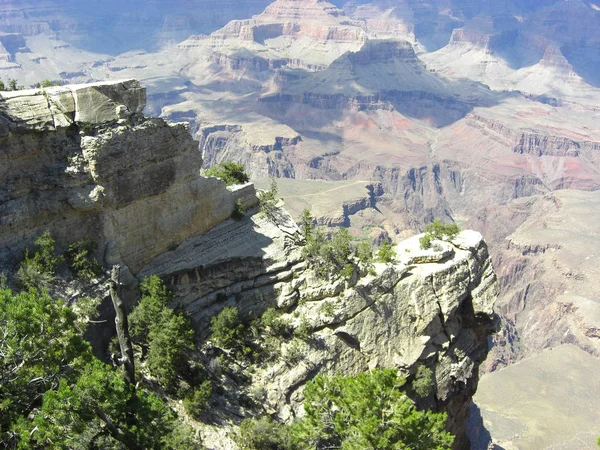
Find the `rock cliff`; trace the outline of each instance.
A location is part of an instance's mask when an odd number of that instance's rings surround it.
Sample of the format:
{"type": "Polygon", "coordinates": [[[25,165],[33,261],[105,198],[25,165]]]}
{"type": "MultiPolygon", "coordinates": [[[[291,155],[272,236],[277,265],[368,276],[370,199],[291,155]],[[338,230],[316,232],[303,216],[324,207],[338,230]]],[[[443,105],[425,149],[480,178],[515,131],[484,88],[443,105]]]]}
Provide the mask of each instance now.
{"type": "Polygon", "coordinates": [[[493,304],[498,293],[498,287],[485,244],[480,234],[471,231],[461,233],[451,244],[445,243],[440,251],[421,251],[416,236],[397,245],[398,261],[393,265],[377,264],[371,273],[361,273],[346,281],[342,279],[328,282],[315,278],[299,250],[300,233],[287,213],[282,210],[275,222],[259,215],[247,217],[240,222],[225,222],[202,236],[188,240],[177,248],[158,257],[143,269],[138,275],[158,274],[169,281],[179,303],[192,313],[198,330],[207,330],[210,318],[227,306],[235,306],[245,315],[260,316],[268,306],[283,311],[282,319],[296,324],[306,320],[311,330],[313,345],[303,345],[301,357],[291,366],[284,356],[293,351],[291,343],[283,343],[283,357],[267,365],[245,367],[245,372],[250,374],[253,392],[260,391],[266,393],[260,401],[266,411],[287,420],[301,413],[302,392],[305,384],[319,373],[355,373],[378,367],[398,367],[410,378],[421,364],[434,369],[436,383],[435,392],[427,401],[427,406],[450,413],[449,429],[457,436],[455,448],[469,448],[465,432],[469,399],[476,390],[479,364],[486,358],[488,347],[487,338],[495,326],[493,304]]]}
{"type": "MultiPolygon", "coordinates": [[[[313,345],[303,346],[295,365],[284,358],[295,351],[289,342],[281,343],[283,357],[260,367],[244,368],[249,382],[230,385],[233,393],[249,387],[264,393],[264,409],[286,421],[301,413],[303,385],[318,373],[355,373],[377,367],[397,367],[410,379],[421,364],[433,369],[435,380],[433,391],[420,405],[449,413],[449,428],[457,437],[455,448],[468,448],[465,427],[469,404],[478,382],[478,368],[488,352],[488,337],[496,325],[492,308],[499,290],[484,240],[477,232],[463,232],[450,243],[439,243],[440,251],[421,251],[416,237],[397,245],[398,260],[393,264],[375,264],[374,270],[355,273],[349,280],[339,279],[328,282],[316,278],[301,253],[302,237],[290,216],[280,207],[272,218],[250,212],[240,221],[227,220],[239,198],[250,211],[257,203],[252,184],[229,189],[219,179],[198,176],[203,159],[186,126],[144,116],[145,90],[134,80],[0,94],[0,193],[0,266],[4,270],[14,268],[26,246],[44,230],[50,230],[62,247],[76,240],[92,236],[100,245],[100,258],[104,264],[122,263],[137,279],[155,273],[167,281],[175,293],[175,301],[192,313],[199,337],[207,337],[209,319],[229,304],[238,307],[242,314],[258,315],[270,307],[278,308],[289,323],[305,322],[311,331],[313,345]]],[[[225,439],[206,440],[211,448],[231,448],[225,439]]],[[[135,283],[135,279],[125,276],[124,283],[135,283]]]]}
{"type": "Polygon", "coordinates": [[[161,119],[145,117],[142,113],[145,103],[145,90],[136,80],[80,85],[0,94],[0,224],[0,265],[12,267],[21,259],[23,250],[44,230],[50,230],[56,237],[60,247],[87,236],[94,236],[106,264],[123,263],[134,273],[152,258],[188,237],[205,232],[229,217],[237,200],[242,199],[248,208],[254,206],[256,200],[252,184],[230,191],[221,180],[199,177],[202,162],[197,143],[192,139],[186,124],[169,124],[161,119]]]}

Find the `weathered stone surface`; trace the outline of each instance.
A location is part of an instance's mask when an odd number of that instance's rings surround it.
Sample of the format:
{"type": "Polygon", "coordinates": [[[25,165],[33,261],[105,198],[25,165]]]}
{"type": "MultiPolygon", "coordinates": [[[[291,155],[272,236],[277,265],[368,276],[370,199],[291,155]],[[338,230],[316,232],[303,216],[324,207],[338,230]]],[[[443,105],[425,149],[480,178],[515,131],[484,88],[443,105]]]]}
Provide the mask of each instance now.
{"type": "Polygon", "coordinates": [[[251,209],[257,202],[253,184],[226,190],[224,181],[199,177],[202,160],[197,143],[191,137],[186,124],[169,124],[161,119],[146,118],[141,113],[145,103],[145,90],[135,79],[129,81],[72,86],[0,94],[0,266],[10,269],[18,263],[25,247],[45,230],[52,231],[60,247],[92,235],[99,245],[100,259],[109,264],[123,263],[134,273],[152,258],[189,237],[203,233],[230,217],[238,198],[251,209]]]}
{"type": "MultiPolygon", "coordinates": [[[[190,239],[174,250],[161,255],[139,272],[139,276],[155,273],[167,279],[175,291],[177,301],[193,314],[197,329],[206,336],[210,318],[227,306],[235,306],[244,314],[260,315],[269,306],[284,308],[283,319],[297,325],[302,320],[307,320],[313,330],[313,339],[321,343],[316,347],[304,346],[300,362],[291,367],[283,361],[257,369],[252,380],[253,389],[265,388],[268,394],[264,408],[287,420],[301,413],[302,392],[304,384],[318,373],[355,373],[377,367],[397,367],[410,376],[421,363],[432,367],[436,377],[435,407],[450,412],[450,428],[457,436],[456,448],[466,448],[465,422],[469,414],[468,402],[476,387],[478,368],[487,353],[487,337],[496,326],[492,307],[499,290],[482,235],[474,232],[464,232],[456,238],[457,244],[443,243],[453,249],[443,261],[409,265],[399,260],[395,265],[375,264],[375,274],[327,283],[315,278],[301,257],[298,245],[299,232],[283,210],[275,223],[259,215],[247,217],[242,222],[225,222],[202,236],[190,239]],[[325,304],[333,306],[333,314],[323,313],[325,304]]],[[[282,353],[293,351],[286,342],[282,353]]],[[[214,448],[225,448],[215,443],[214,448]]]]}
{"type": "Polygon", "coordinates": [[[31,130],[50,130],[63,127],[68,127],[73,121],[82,123],[99,124],[115,121],[133,114],[142,112],[146,103],[146,92],[136,79],[106,83],[96,83],[81,85],[64,86],[30,90],[0,93],[0,114],[3,122],[7,121],[13,124],[10,128],[16,131],[31,130]]]}

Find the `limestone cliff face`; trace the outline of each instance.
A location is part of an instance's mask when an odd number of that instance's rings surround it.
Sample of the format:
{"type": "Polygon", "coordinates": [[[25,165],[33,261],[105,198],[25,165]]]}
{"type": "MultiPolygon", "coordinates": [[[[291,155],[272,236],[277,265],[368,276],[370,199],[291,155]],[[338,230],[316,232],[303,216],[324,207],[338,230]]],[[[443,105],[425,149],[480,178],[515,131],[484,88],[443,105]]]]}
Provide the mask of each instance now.
{"type": "MultiPolygon", "coordinates": [[[[301,413],[302,392],[306,383],[319,373],[355,373],[378,367],[394,367],[403,370],[407,376],[414,374],[418,366],[424,364],[434,370],[436,385],[434,395],[428,399],[428,406],[450,413],[449,429],[457,436],[455,448],[468,448],[465,430],[469,399],[476,390],[479,364],[484,360],[488,350],[487,337],[493,330],[495,322],[492,307],[499,290],[485,244],[477,232],[464,232],[451,243],[440,244],[441,251],[422,252],[416,237],[397,245],[398,262],[392,265],[376,264],[375,272],[356,274],[351,280],[327,282],[315,278],[301,255],[299,231],[283,209],[275,223],[259,215],[247,217],[241,222],[225,222],[204,235],[187,241],[177,248],[158,257],[141,271],[140,275],[158,274],[169,281],[180,304],[192,313],[198,330],[208,330],[209,318],[228,306],[235,306],[244,314],[260,315],[268,306],[277,307],[283,314],[283,319],[297,325],[303,320],[307,320],[317,345],[303,347],[300,361],[292,365],[283,358],[269,365],[251,369],[253,389],[266,391],[266,397],[260,400],[268,412],[277,414],[286,421],[301,413]]],[[[291,343],[282,343],[283,355],[294,351],[291,343]]]]}
{"type": "Polygon", "coordinates": [[[136,80],[127,81],[14,92],[0,94],[0,266],[12,268],[21,259],[24,248],[45,230],[50,230],[61,247],[90,235],[98,242],[105,264],[123,263],[134,273],[154,257],[186,238],[207,231],[230,216],[238,198],[250,208],[257,202],[252,184],[230,191],[221,180],[199,177],[202,157],[185,124],[168,124],[164,120],[144,117],[145,91],[136,80]]]}

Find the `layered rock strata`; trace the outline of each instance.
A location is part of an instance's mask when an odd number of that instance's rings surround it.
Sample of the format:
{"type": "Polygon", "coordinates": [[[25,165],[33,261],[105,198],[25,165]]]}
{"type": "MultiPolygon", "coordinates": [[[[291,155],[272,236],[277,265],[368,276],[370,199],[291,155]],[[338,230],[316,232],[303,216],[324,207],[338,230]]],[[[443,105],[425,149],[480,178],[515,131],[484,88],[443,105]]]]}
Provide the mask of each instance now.
{"type": "MultiPolygon", "coordinates": [[[[292,367],[282,360],[250,370],[253,390],[267,392],[263,406],[286,421],[301,413],[302,392],[306,383],[319,373],[338,373],[351,374],[379,367],[396,367],[410,377],[421,364],[432,368],[435,374],[435,392],[427,401],[429,406],[449,413],[449,428],[457,437],[455,448],[469,448],[464,427],[469,414],[468,403],[476,388],[479,364],[484,360],[488,350],[487,337],[495,327],[493,308],[498,288],[485,243],[477,232],[464,232],[451,243],[440,244],[441,250],[421,251],[417,238],[404,241],[396,249],[400,256],[398,262],[392,265],[376,264],[374,273],[357,273],[352,279],[327,282],[316,278],[302,257],[298,243],[301,239],[297,227],[283,209],[274,222],[258,214],[239,222],[225,222],[204,235],[187,241],[173,251],[161,255],[141,271],[140,275],[158,274],[169,281],[179,303],[192,313],[198,330],[208,330],[209,319],[227,306],[236,306],[243,315],[259,316],[269,306],[281,309],[283,319],[296,325],[307,320],[312,332],[312,341],[319,344],[303,346],[301,360],[292,367]]],[[[291,343],[283,343],[283,354],[293,351],[291,343]]]]}
{"type": "Polygon", "coordinates": [[[186,124],[169,124],[161,119],[145,117],[142,113],[146,100],[145,89],[135,80],[60,87],[0,94],[0,263],[1,267],[14,267],[21,258],[24,248],[46,229],[53,233],[60,247],[91,235],[98,242],[102,259],[109,264],[119,262],[129,267],[134,273],[152,258],[188,237],[205,232],[230,216],[239,198],[248,209],[257,202],[252,184],[228,190],[222,180],[200,178],[201,156],[186,124]]]}

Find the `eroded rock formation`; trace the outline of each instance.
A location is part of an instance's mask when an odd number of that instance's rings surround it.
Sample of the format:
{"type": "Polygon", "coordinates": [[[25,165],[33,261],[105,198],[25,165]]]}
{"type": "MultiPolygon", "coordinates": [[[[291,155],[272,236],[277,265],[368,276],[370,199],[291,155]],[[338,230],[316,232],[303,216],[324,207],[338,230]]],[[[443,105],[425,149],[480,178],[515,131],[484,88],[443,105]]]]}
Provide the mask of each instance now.
{"type": "Polygon", "coordinates": [[[249,185],[233,190],[226,189],[222,180],[199,177],[202,162],[197,143],[191,138],[187,124],[167,124],[163,119],[147,118],[141,113],[145,105],[145,90],[136,80],[14,92],[0,94],[0,145],[1,151],[0,176],[0,265],[12,267],[21,259],[23,250],[43,231],[48,230],[55,236],[60,247],[92,235],[97,242],[106,264],[123,263],[134,273],[156,255],[168,249],[187,237],[207,231],[230,216],[237,200],[241,199],[248,208],[256,203],[253,186],[249,185]]]}
{"type": "Polygon", "coordinates": [[[243,314],[259,314],[274,305],[292,322],[307,320],[317,346],[307,347],[294,367],[280,360],[253,373],[251,385],[265,389],[264,408],[286,420],[300,414],[303,385],[318,373],[355,373],[377,367],[397,367],[410,378],[421,364],[432,368],[436,386],[422,405],[449,412],[449,428],[457,437],[455,448],[467,448],[465,428],[469,402],[477,386],[479,365],[488,353],[488,336],[496,326],[492,307],[499,290],[484,241],[478,233],[465,231],[439,251],[421,252],[416,237],[397,246],[398,260],[395,264],[376,264],[373,272],[364,270],[347,280],[340,278],[329,283],[315,277],[301,254],[302,237],[290,216],[280,208],[273,218],[250,213],[241,221],[228,220],[238,198],[250,210],[257,202],[252,184],[228,190],[221,180],[198,176],[202,158],[186,126],[144,116],[145,91],[136,80],[7,93],[0,99],[2,159],[0,181],[2,196],[0,200],[0,264],[5,270],[15,266],[24,248],[44,230],[50,230],[61,247],[83,237],[93,237],[100,245],[104,264],[122,263],[128,270],[122,283],[135,283],[135,278],[156,274],[167,280],[176,293],[175,301],[192,313],[199,335],[206,337],[209,318],[228,305],[236,305],[243,314]]]}

